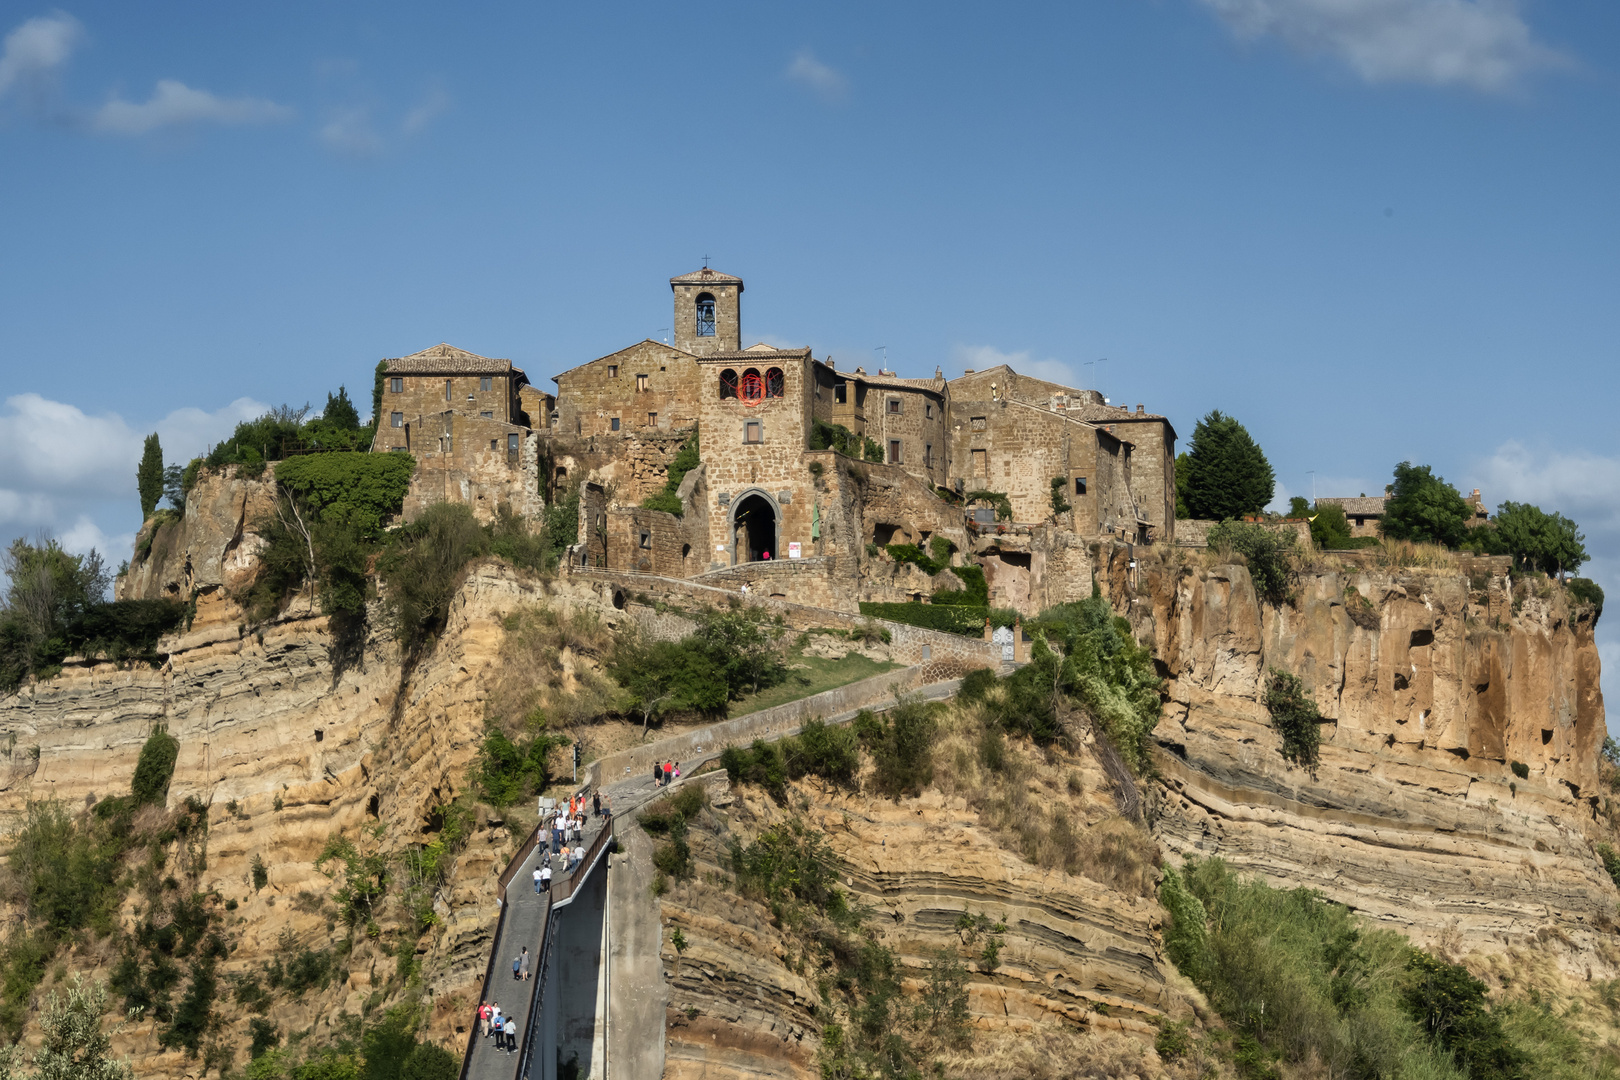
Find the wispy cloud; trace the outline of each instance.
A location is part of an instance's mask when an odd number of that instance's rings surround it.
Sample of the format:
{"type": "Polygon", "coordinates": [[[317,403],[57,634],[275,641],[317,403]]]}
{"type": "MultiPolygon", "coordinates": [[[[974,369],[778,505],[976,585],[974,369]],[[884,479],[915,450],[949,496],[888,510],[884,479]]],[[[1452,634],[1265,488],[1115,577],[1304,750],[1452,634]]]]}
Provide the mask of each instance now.
{"type": "Polygon", "coordinates": [[[318,130],[317,137],[328,149],[345,156],[360,158],[374,157],[381,153],[384,147],[384,140],[372,125],[369,107],[357,106],[339,110],[318,130]]]}
{"type": "Polygon", "coordinates": [[[65,63],[82,36],[82,25],[70,15],[59,13],[29,19],[6,35],[0,57],[0,94],[4,94],[15,85],[48,76],[65,63]]]}
{"type": "Polygon", "coordinates": [[[783,73],[786,78],[807,88],[827,102],[836,102],[844,100],[848,92],[848,80],[841,72],[817,59],[811,51],[807,49],[798,53],[783,73]]]}
{"type": "Polygon", "coordinates": [[[1003,364],[1010,366],[1016,372],[1078,389],[1083,388],[1071,364],[1051,358],[1037,358],[1029,351],[1006,352],[991,346],[977,346],[957,345],[951,353],[955,367],[983,370],[1003,364]]]}
{"type": "Polygon", "coordinates": [[[1512,89],[1530,72],[1570,63],[1562,54],[1536,41],[1515,0],[1199,0],[1245,41],[1273,36],[1300,53],[1333,56],[1370,84],[1404,82],[1496,92],[1512,89]]]}
{"type": "Polygon", "coordinates": [[[192,88],[174,79],[158,80],[152,97],[144,103],[130,102],[116,97],[104,104],[91,118],[91,127],[98,132],[137,137],[165,127],[206,123],[227,126],[255,125],[282,121],[293,117],[291,109],[268,100],[249,97],[223,98],[208,91],[192,88]]]}
{"type": "Polygon", "coordinates": [[[408,136],[417,134],[426,129],[435,120],[447,112],[450,106],[450,97],[441,85],[433,85],[427,92],[421,101],[406,114],[401,126],[402,132],[408,136]]]}

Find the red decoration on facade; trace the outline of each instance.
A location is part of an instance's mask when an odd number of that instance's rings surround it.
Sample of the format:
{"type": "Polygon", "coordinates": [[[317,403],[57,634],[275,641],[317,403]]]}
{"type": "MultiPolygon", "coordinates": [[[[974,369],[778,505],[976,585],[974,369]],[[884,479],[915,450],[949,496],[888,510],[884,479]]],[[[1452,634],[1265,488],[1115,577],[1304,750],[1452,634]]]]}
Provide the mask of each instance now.
{"type": "Polygon", "coordinates": [[[765,382],[757,372],[751,370],[740,378],[738,385],[738,398],[747,406],[757,405],[765,396],[765,382]]]}

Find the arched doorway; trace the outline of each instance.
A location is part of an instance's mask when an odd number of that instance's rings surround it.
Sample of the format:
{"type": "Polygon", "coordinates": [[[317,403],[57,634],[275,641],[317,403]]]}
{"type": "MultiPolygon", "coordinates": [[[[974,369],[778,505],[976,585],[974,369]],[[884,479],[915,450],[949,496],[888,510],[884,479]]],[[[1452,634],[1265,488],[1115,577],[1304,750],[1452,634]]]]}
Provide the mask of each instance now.
{"type": "Polygon", "coordinates": [[[778,537],[779,516],[773,499],[762,492],[754,491],[733,502],[730,520],[733,540],[732,565],[762,560],[767,552],[773,560],[780,557],[778,537]]]}

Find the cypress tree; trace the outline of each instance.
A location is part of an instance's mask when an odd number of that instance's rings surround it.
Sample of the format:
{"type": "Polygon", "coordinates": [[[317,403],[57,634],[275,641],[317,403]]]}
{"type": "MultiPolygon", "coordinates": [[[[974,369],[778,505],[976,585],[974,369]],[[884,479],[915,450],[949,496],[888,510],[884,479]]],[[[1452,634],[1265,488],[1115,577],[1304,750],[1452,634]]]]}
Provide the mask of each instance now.
{"type": "Polygon", "coordinates": [[[137,470],[137,481],[143,516],[143,521],[151,515],[164,495],[164,473],[163,456],[158,434],[154,432],[146,438],[142,457],[137,470]]]}
{"type": "Polygon", "coordinates": [[[1178,474],[1178,493],[1182,495],[1190,517],[1219,520],[1257,514],[1271,501],[1275,491],[1274,473],[1261,449],[1239,421],[1215,409],[1197,423],[1186,458],[1184,486],[1178,474]]]}

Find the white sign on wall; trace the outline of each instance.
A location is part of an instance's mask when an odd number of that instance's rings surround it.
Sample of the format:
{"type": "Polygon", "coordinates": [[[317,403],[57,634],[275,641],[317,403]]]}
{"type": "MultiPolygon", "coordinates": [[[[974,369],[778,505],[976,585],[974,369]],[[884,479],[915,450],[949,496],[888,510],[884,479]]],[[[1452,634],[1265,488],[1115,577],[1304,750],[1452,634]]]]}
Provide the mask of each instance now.
{"type": "Polygon", "coordinates": [[[791,559],[797,559],[801,558],[801,544],[798,542],[789,542],[788,549],[788,557],[791,559]]]}

